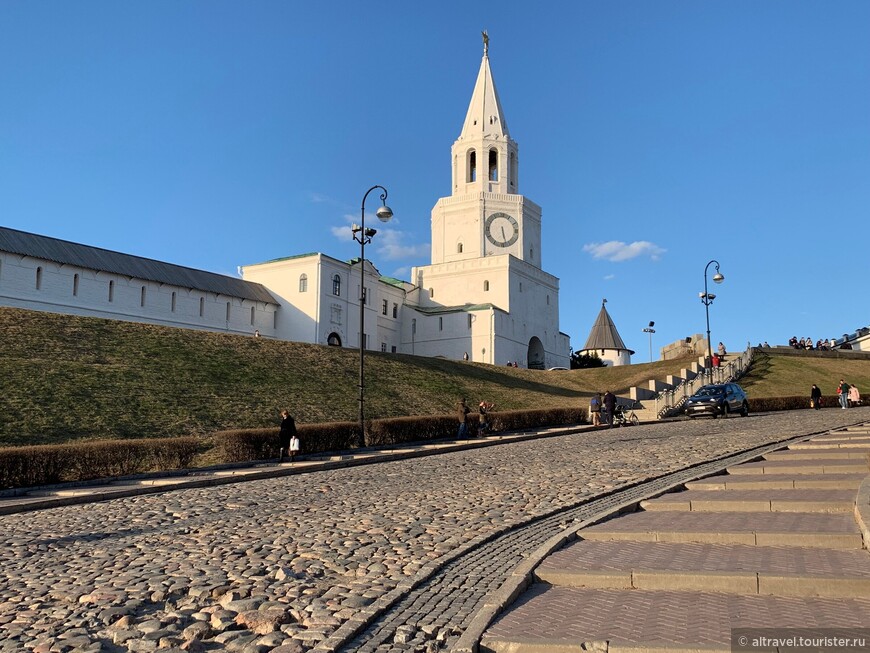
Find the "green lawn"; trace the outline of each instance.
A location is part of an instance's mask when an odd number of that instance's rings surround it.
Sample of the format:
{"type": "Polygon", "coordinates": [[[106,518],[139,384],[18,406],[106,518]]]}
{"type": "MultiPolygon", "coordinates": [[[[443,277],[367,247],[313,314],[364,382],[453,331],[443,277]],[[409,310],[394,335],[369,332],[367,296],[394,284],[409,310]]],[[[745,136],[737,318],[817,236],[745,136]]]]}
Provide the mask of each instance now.
{"type": "MultiPolygon", "coordinates": [[[[357,419],[358,352],[353,350],[91,318],[0,308],[0,445],[58,443],[76,439],[144,437],[202,434],[222,429],[271,426],[277,424],[279,411],[286,406],[301,423],[357,419]]],[[[678,372],[691,361],[671,361],[590,370],[538,371],[403,355],[366,352],[366,414],[368,418],[452,413],[460,396],[475,404],[483,398],[504,409],[586,405],[591,392],[609,390],[625,395],[629,387],[678,372]]],[[[842,374],[870,391],[870,364],[769,357],[743,383],[753,397],[807,394],[814,381],[829,395],[842,374]]]]}

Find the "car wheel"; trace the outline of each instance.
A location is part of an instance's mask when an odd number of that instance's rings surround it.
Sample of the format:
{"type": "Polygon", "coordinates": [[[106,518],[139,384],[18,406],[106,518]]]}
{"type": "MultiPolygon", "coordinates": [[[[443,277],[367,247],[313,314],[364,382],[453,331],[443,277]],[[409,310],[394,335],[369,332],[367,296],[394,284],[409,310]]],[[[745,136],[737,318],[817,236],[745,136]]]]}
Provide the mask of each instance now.
{"type": "Polygon", "coordinates": [[[749,411],[748,402],[744,401],[742,405],[741,411],[741,415],[744,417],[748,417],[749,411]]]}
{"type": "Polygon", "coordinates": [[[721,414],[722,418],[727,419],[729,416],[730,410],[728,405],[727,403],[723,405],[721,414]]]}

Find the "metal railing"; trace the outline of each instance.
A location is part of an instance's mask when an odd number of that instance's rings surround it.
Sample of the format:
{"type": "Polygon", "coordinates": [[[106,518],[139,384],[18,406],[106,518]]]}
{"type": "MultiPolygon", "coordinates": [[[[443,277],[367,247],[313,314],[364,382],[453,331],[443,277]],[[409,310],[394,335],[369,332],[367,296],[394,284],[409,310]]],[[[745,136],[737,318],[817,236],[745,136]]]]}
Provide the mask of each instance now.
{"type": "Polygon", "coordinates": [[[754,351],[751,345],[748,345],[746,350],[736,358],[719,367],[709,367],[701,370],[697,376],[692,379],[684,380],[672,388],[661,392],[655,398],[655,411],[658,418],[668,417],[678,412],[687,399],[695,393],[701,386],[713,383],[725,383],[737,380],[745,374],[751,363],[754,351]]]}

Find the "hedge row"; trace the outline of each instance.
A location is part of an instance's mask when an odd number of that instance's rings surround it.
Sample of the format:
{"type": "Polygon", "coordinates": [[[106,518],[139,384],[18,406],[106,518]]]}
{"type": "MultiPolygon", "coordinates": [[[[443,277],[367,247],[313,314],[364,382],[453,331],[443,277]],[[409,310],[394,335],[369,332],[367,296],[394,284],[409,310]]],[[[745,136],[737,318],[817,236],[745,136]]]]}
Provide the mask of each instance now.
{"type": "MultiPolygon", "coordinates": [[[[403,443],[456,437],[459,423],[455,417],[445,416],[428,416],[424,417],[403,417],[372,420],[366,423],[366,446],[380,447],[403,443]]],[[[276,458],[279,454],[277,428],[269,429],[242,429],[217,432],[213,435],[220,459],[226,462],[235,462],[276,458]]],[[[491,431],[512,431],[549,426],[586,423],[586,411],[580,408],[521,410],[490,413],[489,419],[491,431]]],[[[301,425],[297,429],[302,453],[315,453],[352,449],[359,440],[359,425],[355,422],[336,422],[332,423],[301,425]]],[[[472,415],[471,431],[476,431],[478,415],[472,415]]]]}
{"type": "MultiPolygon", "coordinates": [[[[750,412],[764,412],[788,410],[810,409],[810,400],[808,396],[791,396],[789,397],[757,398],[752,398],[748,399],[750,412]]],[[[822,397],[822,407],[839,407],[839,399],[837,395],[822,397]]]]}
{"type": "Polygon", "coordinates": [[[108,440],[57,445],[41,445],[18,447],[0,448],[0,488],[10,488],[49,484],[67,481],[82,481],[97,478],[128,475],[154,470],[163,470],[185,468],[190,466],[199,448],[199,441],[194,436],[156,439],[108,440]]]}

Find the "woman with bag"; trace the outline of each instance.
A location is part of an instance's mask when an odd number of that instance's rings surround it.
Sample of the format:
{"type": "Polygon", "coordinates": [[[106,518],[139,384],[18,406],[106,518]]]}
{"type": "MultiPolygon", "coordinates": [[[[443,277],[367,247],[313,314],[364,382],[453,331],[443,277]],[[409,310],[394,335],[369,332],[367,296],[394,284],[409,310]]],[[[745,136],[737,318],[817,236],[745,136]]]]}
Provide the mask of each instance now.
{"type": "MultiPolygon", "coordinates": [[[[279,434],[280,454],[280,458],[279,462],[283,462],[285,454],[289,454],[292,462],[293,455],[290,451],[292,439],[296,439],[296,433],[295,422],[289,411],[285,409],[281,413],[282,419],[279,434]]],[[[298,452],[298,438],[296,441],[296,448],[298,452]]]]}

